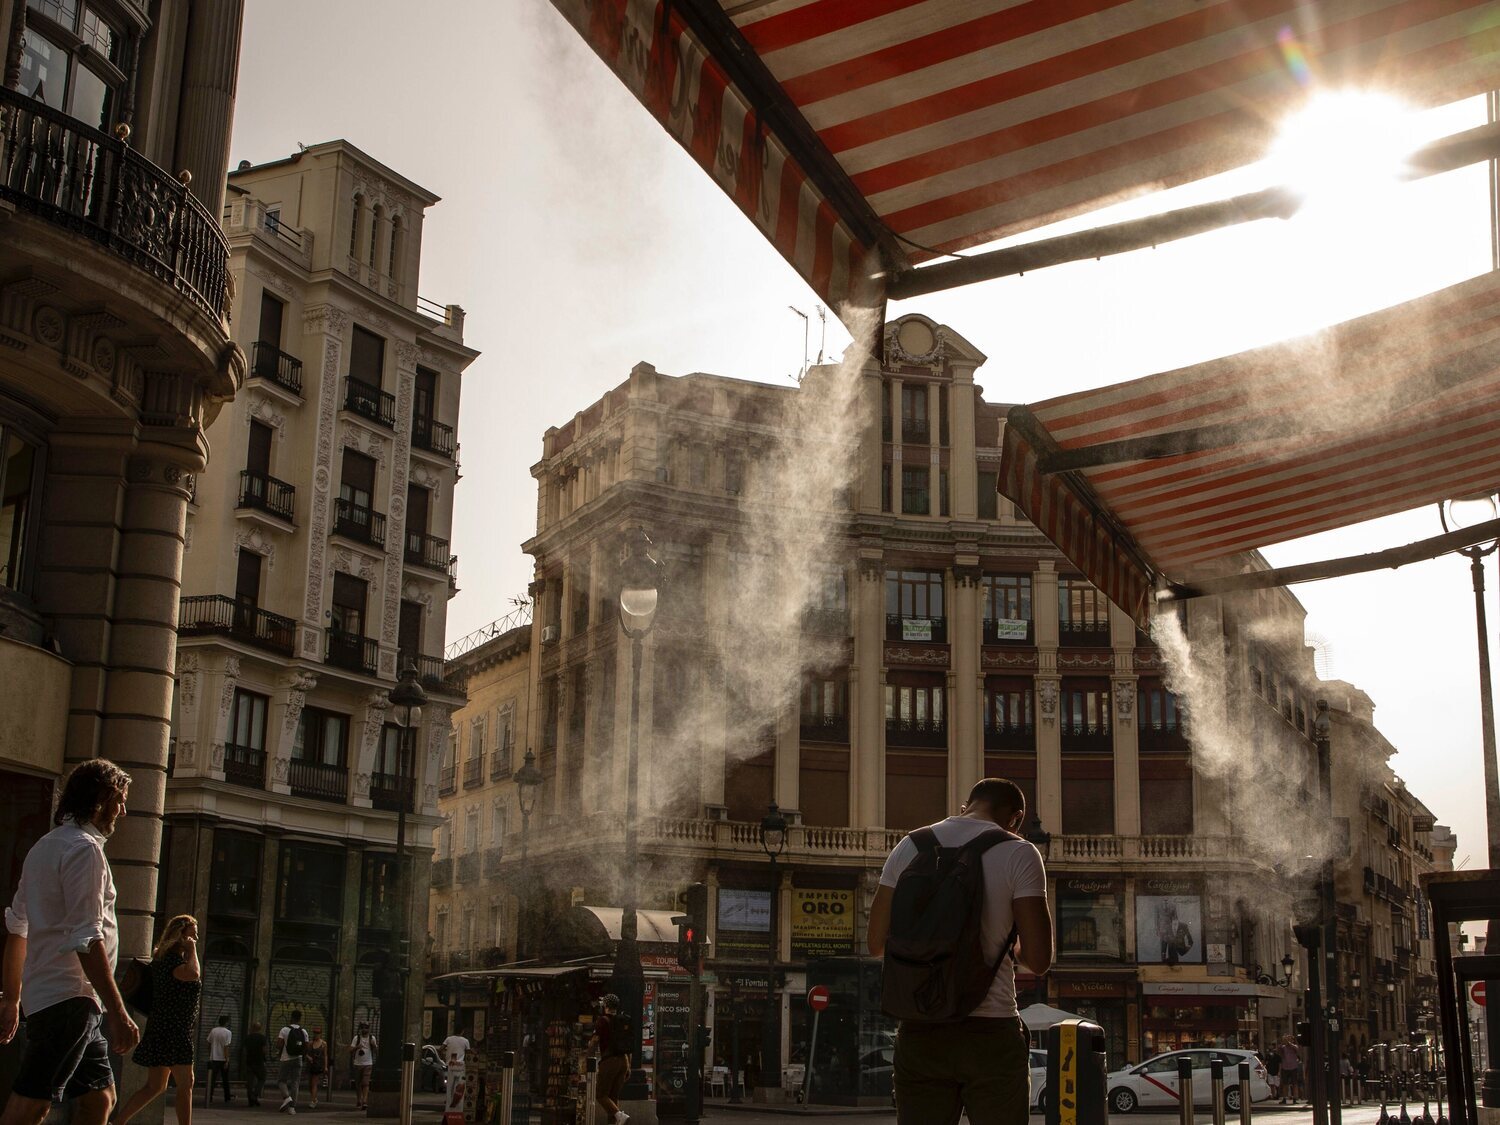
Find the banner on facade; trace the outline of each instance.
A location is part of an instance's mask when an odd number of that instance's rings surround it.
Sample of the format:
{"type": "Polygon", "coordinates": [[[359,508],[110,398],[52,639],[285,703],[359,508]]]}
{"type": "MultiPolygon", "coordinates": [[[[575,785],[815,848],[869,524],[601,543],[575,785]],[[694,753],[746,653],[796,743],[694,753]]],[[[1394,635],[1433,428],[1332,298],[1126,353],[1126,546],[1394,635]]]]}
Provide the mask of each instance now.
{"type": "Polygon", "coordinates": [[[1009,619],[995,619],[993,623],[996,640],[1005,641],[1011,640],[1022,641],[1028,640],[1028,630],[1029,622],[1025,620],[1009,619]]]}
{"type": "Polygon", "coordinates": [[[1091,878],[1064,878],[1057,881],[1058,955],[1123,960],[1125,952],[1124,917],[1124,884],[1122,880],[1091,878]]]}
{"type": "Polygon", "coordinates": [[[933,641],[933,624],[931,619],[919,618],[902,618],[902,640],[907,641],[933,641]]]}
{"type": "Polygon", "coordinates": [[[766,957],[770,936],[770,892],[766,890],[752,890],[720,887],[718,891],[717,924],[713,952],[716,960],[758,960],[766,957]]]}
{"type": "Polygon", "coordinates": [[[1195,881],[1183,879],[1147,879],[1138,881],[1136,903],[1137,963],[1184,964],[1203,964],[1205,959],[1202,901],[1200,888],[1195,881]]]}
{"type": "Polygon", "coordinates": [[[1417,890],[1415,894],[1415,906],[1417,918],[1418,938],[1422,940],[1430,940],[1431,936],[1430,926],[1429,905],[1422,891],[1417,890]]]}
{"type": "Polygon", "coordinates": [[[855,930],[855,903],[853,889],[794,888],[792,893],[791,954],[794,960],[846,955],[854,952],[855,930]]]}

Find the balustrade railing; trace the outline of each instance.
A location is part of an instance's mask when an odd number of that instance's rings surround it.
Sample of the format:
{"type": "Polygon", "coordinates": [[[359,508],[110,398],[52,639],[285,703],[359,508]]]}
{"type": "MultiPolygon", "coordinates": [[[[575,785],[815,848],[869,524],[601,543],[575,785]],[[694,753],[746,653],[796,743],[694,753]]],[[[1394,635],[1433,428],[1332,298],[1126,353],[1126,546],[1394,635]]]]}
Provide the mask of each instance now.
{"type": "Polygon", "coordinates": [[[266,756],[263,750],[226,743],[225,747],[224,766],[225,779],[232,783],[251,788],[265,789],[265,776],[266,756]]]}
{"type": "Polygon", "coordinates": [[[384,547],[386,535],[386,515],[343,498],[336,498],[335,503],[334,533],[376,546],[384,547]]]}
{"type": "Polygon", "coordinates": [[[267,379],[300,396],[302,392],[302,365],[299,359],[281,350],[273,344],[263,341],[256,341],[253,346],[250,373],[252,377],[267,379]]]}
{"type": "Polygon", "coordinates": [[[295,502],[295,486],[256,470],[246,469],[241,471],[241,482],[238,507],[266,511],[290,522],[294,520],[295,502]]]}
{"type": "Polygon", "coordinates": [[[289,764],[288,781],[293,795],[330,802],[343,803],[347,797],[348,771],[344,767],[293,759],[289,764]]]}
{"type": "Polygon", "coordinates": [[[416,447],[449,458],[454,456],[456,445],[454,428],[430,418],[418,415],[413,417],[412,428],[412,444],[416,447]]]}
{"type": "Polygon", "coordinates": [[[349,670],[373,675],[376,671],[378,662],[378,641],[373,638],[367,638],[357,634],[344,632],[330,628],[327,633],[326,663],[349,670]]]}
{"type": "MultiPolygon", "coordinates": [[[[393,812],[399,811],[403,787],[401,775],[376,771],[371,774],[370,797],[373,807],[380,810],[393,812]]],[[[414,784],[409,777],[404,784],[406,811],[411,814],[414,810],[414,784]]]]}
{"type": "Polygon", "coordinates": [[[179,635],[222,635],[285,656],[292,656],[297,624],[292,619],[275,614],[226,595],[197,595],[180,599],[179,635]]]}
{"type": "Polygon", "coordinates": [[[449,561],[452,557],[449,551],[449,541],[414,530],[408,530],[405,535],[406,541],[404,556],[407,563],[420,566],[443,573],[447,572],[449,561]]]}
{"type": "Polygon", "coordinates": [[[393,429],[395,425],[395,400],[393,395],[377,387],[350,376],[345,378],[346,390],[344,406],[351,412],[393,429]]]}

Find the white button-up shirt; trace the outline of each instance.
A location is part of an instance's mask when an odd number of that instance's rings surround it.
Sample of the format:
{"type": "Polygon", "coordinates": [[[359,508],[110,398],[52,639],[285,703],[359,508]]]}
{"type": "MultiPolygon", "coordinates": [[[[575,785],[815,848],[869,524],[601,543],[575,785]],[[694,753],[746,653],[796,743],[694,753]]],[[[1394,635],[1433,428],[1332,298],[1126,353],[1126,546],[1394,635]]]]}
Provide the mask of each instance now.
{"type": "Polygon", "coordinates": [[[15,899],[5,913],[7,931],[27,940],[21,997],[22,1008],[30,1015],[72,998],[85,998],[102,1008],[97,994],[84,973],[78,954],[86,952],[94,941],[103,941],[110,967],[115,965],[119,945],[115,909],[116,893],[111,871],[103,851],[105,836],[91,823],[68,822],[51,830],[34,845],[25,858],[15,899]]]}

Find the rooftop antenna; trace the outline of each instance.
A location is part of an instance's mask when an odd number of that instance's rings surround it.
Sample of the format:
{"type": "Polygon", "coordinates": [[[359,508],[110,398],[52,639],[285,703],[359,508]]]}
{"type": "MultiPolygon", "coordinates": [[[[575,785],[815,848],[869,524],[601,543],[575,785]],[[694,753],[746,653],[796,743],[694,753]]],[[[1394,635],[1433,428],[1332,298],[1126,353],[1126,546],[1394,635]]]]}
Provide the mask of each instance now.
{"type": "MultiPolygon", "coordinates": [[[[802,319],[804,323],[804,338],[803,361],[802,367],[793,380],[800,384],[806,374],[808,366],[809,329],[810,321],[808,315],[801,310],[789,305],[788,308],[802,319]]],[[[820,316],[822,310],[819,308],[820,316]]]]}
{"type": "Polygon", "coordinates": [[[817,361],[819,365],[823,364],[825,360],[826,330],[827,325],[826,318],[826,308],[820,304],[815,305],[816,312],[820,321],[820,346],[817,361]]]}
{"type": "Polygon", "coordinates": [[[1314,649],[1314,668],[1316,676],[1321,680],[1331,680],[1336,678],[1334,660],[1334,651],[1332,643],[1320,632],[1310,631],[1305,634],[1305,643],[1314,649]]]}

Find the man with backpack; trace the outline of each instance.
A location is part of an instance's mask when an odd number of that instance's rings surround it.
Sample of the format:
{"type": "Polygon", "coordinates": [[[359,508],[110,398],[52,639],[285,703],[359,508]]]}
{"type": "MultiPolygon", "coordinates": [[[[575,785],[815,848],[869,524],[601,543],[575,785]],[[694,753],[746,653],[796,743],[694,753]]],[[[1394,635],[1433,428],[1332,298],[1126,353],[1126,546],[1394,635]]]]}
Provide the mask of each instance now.
{"type": "Polygon", "coordinates": [[[280,1052],[280,1065],[278,1083],[285,1100],[278,1106],[279,1111],[296,1115],[295,1101],[299,1090],[306,1048],[309,1038],[307,1031],[299,1025],[302,1015],[301,1010],[293,1010],[289,1017],[289,1023],[280,1030],[278,1041],[280,1052]]]}
{"type": "Polygon", "coordinates": [[[959,814],[907,835],[887,859],[871,910],[867,940],[872,954],[884,957],[883,1007],[900,1021],[894,1056],[894,1083],[898,1125],[954,1125],[965,1111],[971,1125],[1027,1125],[1030,1105],[1028,1039],[1016,1007],[1014,973],[1018,960],[1039,976],[1053,963],[1053,932],[1043,862],[1035,847],[1015,834],[1025,817],[1025,799],[1018,786],[1007,780],[987,777],[976,784],[959,814]]]}

